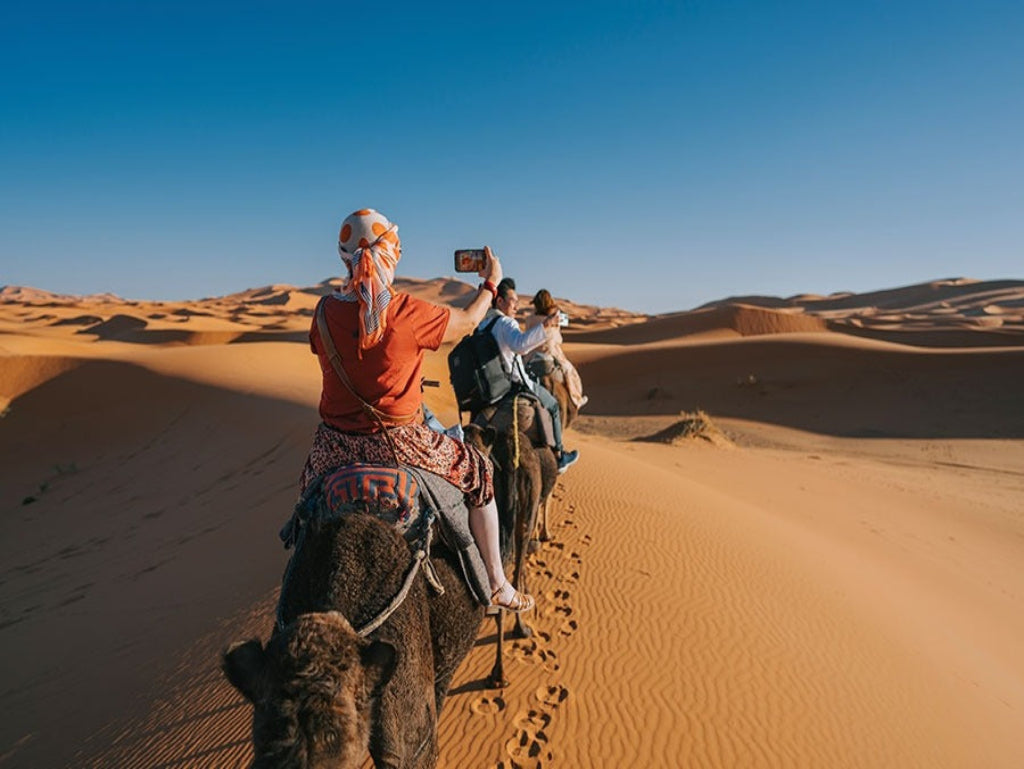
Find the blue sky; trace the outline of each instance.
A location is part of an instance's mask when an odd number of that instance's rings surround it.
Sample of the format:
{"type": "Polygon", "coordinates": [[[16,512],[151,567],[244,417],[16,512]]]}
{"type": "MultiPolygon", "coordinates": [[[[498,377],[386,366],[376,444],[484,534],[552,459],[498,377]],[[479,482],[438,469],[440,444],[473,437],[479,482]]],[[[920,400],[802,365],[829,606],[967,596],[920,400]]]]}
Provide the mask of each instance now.
{"type": "Polygon", "coordinates": [[[419,278],[451,275],[452,249],[490,244],[526,293],[542,287],[578,301],[652,312],[686,309],[730,295],[873,290],[943,277],[1024,278],[1024,4],[1017,2],[783,2],[757,1],[417,4],[389,3],[43,3],[5,6],[0,29],[0,282],[72,293],[113,292],[130,298],[183,299],[222,294],[270,283],[313,284],[340,271],[334,243],[342,217],[358,207],[377,207],[399,225],[405,251],[398,273],[419,278]]]}

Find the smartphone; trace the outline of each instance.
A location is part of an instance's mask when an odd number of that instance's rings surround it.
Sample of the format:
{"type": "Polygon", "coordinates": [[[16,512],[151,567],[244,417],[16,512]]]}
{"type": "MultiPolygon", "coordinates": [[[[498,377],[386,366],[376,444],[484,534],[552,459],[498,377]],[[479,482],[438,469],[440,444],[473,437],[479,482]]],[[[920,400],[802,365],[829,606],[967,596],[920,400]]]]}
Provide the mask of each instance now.
{"type": "Polygon", "coordinates": [[[563,311],[558,311],[559,327],[567,327],[569,324],[569,317],[567,313],[563,311]]]}
{"type": "Polygon", "coordinates": [[[456,272],[478,272],[483,269],[486,263],[486,255],[484,249],[463,249],[454,251],[454,262],[456,272]]]}

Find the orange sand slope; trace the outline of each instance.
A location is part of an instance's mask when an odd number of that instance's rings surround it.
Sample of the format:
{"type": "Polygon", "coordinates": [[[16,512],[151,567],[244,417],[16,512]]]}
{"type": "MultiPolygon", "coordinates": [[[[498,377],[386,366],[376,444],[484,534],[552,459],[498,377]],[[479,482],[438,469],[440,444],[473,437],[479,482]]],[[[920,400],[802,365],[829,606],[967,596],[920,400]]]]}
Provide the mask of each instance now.
{"type": "MultiPolygon", "coordinates": [[[[735,298],[689,312],[650,317],[563,302],[574,320],[565,337],[591,400],[566,441],[584,457],[558,484],[551,517],[555,539],[530,559],[530,587],[539,599],[531,636],[508,650],[510,687],[498,693],[481,688],[492,658],[491,625],[459,672],[440,724],[443,767],[691,766],[1014,767],[1024,765],[1019,726],[1024,703],[1024,456],[1024,282],[952,280],[863,295],[735,298]],[[669,437],[682,412],[703,409],[721,432],[715,443],[669,437]]],[[[309,288],[272,286],[194,302],[127,301],[111,296],[74,297],[15,287],[0,288],[0,649],[2,653],[0,766],[232,767],[248,765],[248,708],[217,672],[219,650],[230,641],[268,633],[285,555],[275,533],[288,515],[316,414],[320,373],[305,341],[313,306],[337,281],[309,288]]],[[[399,287],[428,300],[464,304],[473,288],[456,280],[402,280],[399,287]]],[[[448,423],[456,418],[450,387],[427,390],[427,401],[448,423]]],[[[445,349],[427,357],[426,376],[445,381],[445,349]]]]}

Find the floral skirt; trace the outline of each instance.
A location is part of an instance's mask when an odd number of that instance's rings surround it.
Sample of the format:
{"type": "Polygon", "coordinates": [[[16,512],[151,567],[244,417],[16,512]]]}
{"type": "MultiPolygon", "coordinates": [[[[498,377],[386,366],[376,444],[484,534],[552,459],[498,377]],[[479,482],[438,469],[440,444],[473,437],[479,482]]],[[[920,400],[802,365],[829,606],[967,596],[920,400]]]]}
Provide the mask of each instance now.
{"type": "Polygon", "coordinates": [[[396,453],[399,462],[437,474],[462,490],[469,504],[475,507],[483,506],[494,497],[492,468],[489,460],[475,448],[433,430],[422,424],[414,424],[388,428],[386,437],[384,432],[363,434],[342,432],[321,422],[314,436],[313,444],[302,472],[300,484],[300,496],[314,479],[335,468],[354,463],[365,463],[395,466],[396,453]]]}

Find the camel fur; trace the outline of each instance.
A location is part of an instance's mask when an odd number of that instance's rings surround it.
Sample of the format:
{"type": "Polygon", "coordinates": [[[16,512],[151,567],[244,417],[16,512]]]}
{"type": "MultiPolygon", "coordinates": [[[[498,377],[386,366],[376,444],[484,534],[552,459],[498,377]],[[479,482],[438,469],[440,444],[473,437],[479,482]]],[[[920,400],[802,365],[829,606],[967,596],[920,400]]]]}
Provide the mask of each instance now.
{"type": "Polygon", "coordinates": [[[345,769],[361,766],[368,750],[377,769],[429,769],[437,761],[437,720],[455,670],[474,644],[484,612],[465,585],[453,554],[436,542],[432,560],[445,592],[438,596],[420,576],[416,578],[406,599],[381,627],[364,639],[352,630],[373,620],[397,594],[412,560],[408,546],[394,530],[372,515],[352,514],[330,522],[311,525],[304,544],[298,549],[279,601],[284,628],[276,631],[264,647],[257,639],[230,647],[222,658],[226,678],[254,705],[252,732],[256,769],[345,769]]]}

